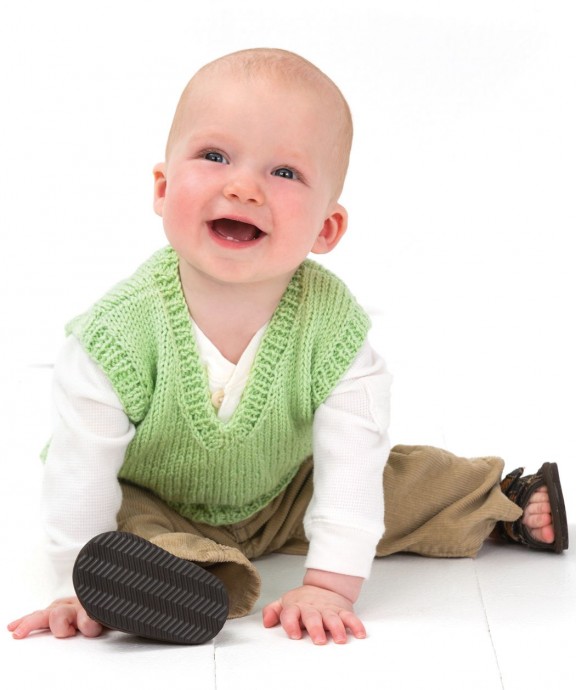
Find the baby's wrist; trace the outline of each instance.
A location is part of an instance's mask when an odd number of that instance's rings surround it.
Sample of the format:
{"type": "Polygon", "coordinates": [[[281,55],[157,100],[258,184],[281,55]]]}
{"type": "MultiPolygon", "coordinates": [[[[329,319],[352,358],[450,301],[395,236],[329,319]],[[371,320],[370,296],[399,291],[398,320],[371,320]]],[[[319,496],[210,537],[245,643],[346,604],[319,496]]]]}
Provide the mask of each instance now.
{"type": "Polygon", "coordinates": [[[362,577],[348,575],[327,571],[315,569],[307,569],[303,580],[303,584],[322,588],[336,593],[346,598],[353,603],[356,601],[360,593],[364,580],[362,577]]]}

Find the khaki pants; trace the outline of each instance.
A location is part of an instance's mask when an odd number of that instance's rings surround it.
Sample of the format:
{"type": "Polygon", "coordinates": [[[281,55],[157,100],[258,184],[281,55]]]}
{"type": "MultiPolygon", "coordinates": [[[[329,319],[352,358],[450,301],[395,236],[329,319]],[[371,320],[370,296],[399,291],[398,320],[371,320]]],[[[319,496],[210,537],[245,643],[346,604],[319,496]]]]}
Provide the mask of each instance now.
{"type": "MultiPolygon", "coordinates": [[[[503,495],[499,485],[504,463],[497,457],[466,459],[435,448],[423,446],[396,446],[392,450],[384,471],[385,533],[375,550],[378,557],[400,552],[407,552],[436,557],[470,557],[476,554],[498,521],[514,521],[522,514],[522,510],[503,495]]],[[[227,588],[230,602],[230,618],[246,615],[252,608],[260,593],[260,577],[251,559],[274,552],[304,555],[309,545],[304,535],[303,517],[312,495],[312,458],[303,465],[288,488],[256,515],[238,524],[217,527],[188,521],[149,492],[127,484],[123,485],[123,503],[118,516],[119,529],[139,535],[177,556],[202,565],[223,580],[227,588]]]]}

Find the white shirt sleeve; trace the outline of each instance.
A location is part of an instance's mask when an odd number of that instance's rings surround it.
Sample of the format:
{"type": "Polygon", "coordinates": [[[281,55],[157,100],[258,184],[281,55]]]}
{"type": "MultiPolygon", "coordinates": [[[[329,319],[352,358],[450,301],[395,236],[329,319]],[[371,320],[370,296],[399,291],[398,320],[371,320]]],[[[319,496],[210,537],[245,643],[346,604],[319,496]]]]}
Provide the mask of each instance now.
{"type": "Polygon", "coordinates": [[[126,449],[134,434],[134,430],[106,376],[89,357],[76,338],[72,336],[66,340],[55,366],[53,388],[53,433],[45,463],[42,493],[42,511],[46,534],[48,554],[56,572],[57,581],[56,596],[70,596],[74,592],[71,578],[74,561],[82,546],[96,534],[117,528],[116,516],[121,504],[122,497],[117,475],[124,459],[126,449]]]}
{"type": "Polygon", "coordinates": [[[390,409],[389,405],[391,378],[381,357],[375,353],[369,344],[365,343],[347,372],[327,399],[316,411],[313,430],[314,476],[314,494],[303,521],[310,545],[305,567],[368,578],[370,572],[376,546],[384,531],[383,471],[390,451],[388,432],[390,409]]]}

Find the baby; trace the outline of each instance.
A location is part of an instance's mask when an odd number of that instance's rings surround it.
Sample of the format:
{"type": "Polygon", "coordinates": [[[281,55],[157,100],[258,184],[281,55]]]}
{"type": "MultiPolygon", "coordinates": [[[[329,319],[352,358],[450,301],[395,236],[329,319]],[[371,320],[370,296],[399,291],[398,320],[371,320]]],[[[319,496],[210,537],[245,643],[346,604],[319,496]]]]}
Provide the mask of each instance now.
{"type": "Polygon", "coordinates": [[[197,644],[215,637],[227,618],[246,615],[259,597],[260,579],[252,560],[271,552],[306,554],[304,581],[262,609],[265,627],[281,624],[289,637],[299,639],[305,629],[315,644],[346,642],[348,632],[361,639],[367,632],[353,608],[374,557],[404,551],[436,556],[473,556],[493,531],[509,540],[558,553],[567,547],[566,520],[557,468],[549,463],[527,478],[518,470],[501,482],[503,463],[498,457],[469,460],[429,447],[389,446],[388,431],[390,375],[368,341],[369,319],[339,278],[306,257],[333,251],[347,229],[347,212],[339,202],[352,143],[352,121],[347,103],[334,83],[311,63],[288,51],[258,48],[228,55],[203,67],[187,85],[176,110],[163,163],[154,167],[154,209],[161,218],[169,244],[68,326],[68,337],[55,369],[55,429],[45,457],[44,514],[52,560],[59,575],[59,598],[45,608],[8,625],[16,639],[45,628],[57,636],[98,636],[104,626],[174,643],[197,644]]]}

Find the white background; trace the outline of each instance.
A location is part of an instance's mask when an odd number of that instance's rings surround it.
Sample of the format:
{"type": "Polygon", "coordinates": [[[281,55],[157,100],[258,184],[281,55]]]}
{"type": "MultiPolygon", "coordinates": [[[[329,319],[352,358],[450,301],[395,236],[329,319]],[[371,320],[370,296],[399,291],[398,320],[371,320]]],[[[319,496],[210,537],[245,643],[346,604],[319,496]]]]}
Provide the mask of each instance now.
{"type": "MultiPolygon", "coordinates": [[[[339,84],[353,109],[356,131],[352,165],[342,199],[350,214],[350,229],[342,244],[323,262],[343,277],[374,317],[373,341],[384,354],[394,376],[392,442],[437,444],[465,454],[502,454],[513,465],[549,459],[574,462],[574,389],[576,383],[574,309],[576,281],[574,269],[576,133],[576,26],[573,2],[535,1],[294,0],[126,1],[20,0],[3,6],[0,18],[0,282],[2,367],[51,364],[61,343],[64,324],[165,243],[160,220],[152,213],[152,165],[162,159],[165,140],[177,98],[192,73],[207,61],[237,49],[265,45],[295,50],[314,62],[339,84]]],[[[3,424],[26,415],[26,409],[8,406],[3,424]]]]}

